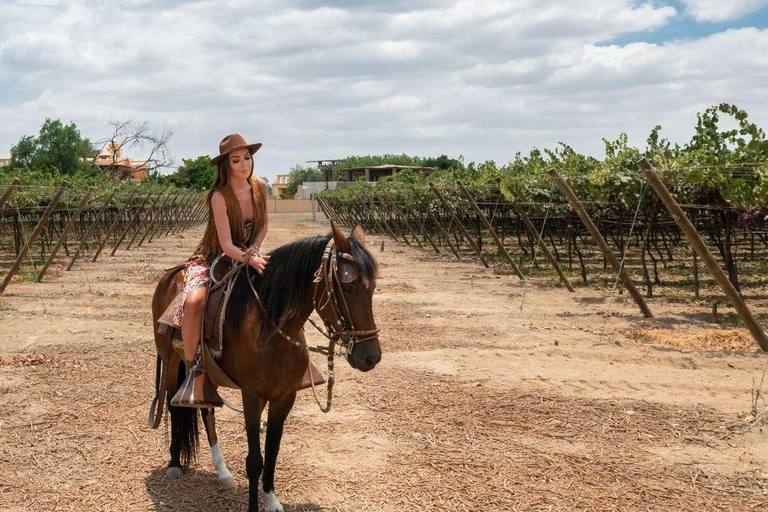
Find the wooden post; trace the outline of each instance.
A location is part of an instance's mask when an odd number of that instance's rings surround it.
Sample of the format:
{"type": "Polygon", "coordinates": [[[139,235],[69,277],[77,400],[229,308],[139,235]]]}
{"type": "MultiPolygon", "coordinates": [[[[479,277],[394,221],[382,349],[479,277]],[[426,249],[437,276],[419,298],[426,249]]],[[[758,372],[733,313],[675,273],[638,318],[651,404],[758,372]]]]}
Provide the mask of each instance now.
{"type": "Polygon", "coordinates": [[[326,205],[324,203],[322,199],[318,197],[317,199],[316,197],[317,203],[321,211],[326,218],[326,219],[330,221],[331,217],[326,205]]]}
{"type": "Polygon", "coordinates": [[[169,190],[167,194],[161,193],[164,197],[157,209],[157,218],[155,218],[155,214],[154,207],[150,212],[150,222],[144,234],[136,246],[140,248],[147,236],[154,233],[161,223],[160,220],[162,213],[171,195],[169,190]]]}
{"type": "Polygon", "coordinates": [[[437,189],[431,181],[428,184],[435,195],[441,203],[446,211],[450,214],[453,223],[454,221],[464,237],[476,253],[484,266],[488,269],[490,266],[480,249],[469,234],[464,226],[459,219],[456,218],[454,211],[442,195],[437,189]]]}
{"type": "Polygon", "coordinates": [[[678,225],[685,235],[691,245],[702,260],[744,322],[763,351],[768,351],[768,339],[763,330],[754,317],[744,301],[717,262],[703,241],[693,225],[652,168],[651,164],[644,158],[638,164],[643,173],[678,225]]]}
{"type": "Polygon", "coordinates": [[[143,200],[133,215],[120,236],[116,242],[110,254],[112,257],[127,235],[128,232],[131,228],[139,216],[141,211],[151,197],[151,193],[147,193],[143,200]]]}
{"type": "Polygon", "coordinates": [[[186,224],[187,224],[190,212],[197,206],[195,195],[194,193],[189,194],[189,199],[180,210],[178,213],[177,221],[172,231],[174,235],[186,229],[186,224]]]}
{"type": "Polygon", "coordinates": [[[611,265],[626,288],[646,318],[652,318],[653,315],[644,299],[640,294],[624,269],[608,246],[581,203],[562,177],[561,177],[554,168],[548,171],[554,182],[565,196],[582,221],[603,254],[605,258],[611,265]]]}
{"type": "Polygon", "coordinates": [[[440,235],[446,242],[452,252],[456,256],[457,260],[461,260],[460,255],[456,248],[455,249],[452,243],[451,243],[449,235],[445,232],[437,219],[432,212],[429,206],[427,208],[427,212],[433,222],[440,233],[440,235]]]}
{"type": "Polygon", "coordinates": [[[335,208],[324,198],[323,199],[317,198],[324,207],[325,213],[329,221],[334,223],[335,225],[340,226],[343,222],[335,208]]]}
{"type": "MultiPolygon", "coordinates": [[[[380,205],[386,210],[386,218],[393,218],[391,224],[388,220],[384,222],[389,226],[395,240],[398,241],[398,232],[408,246],[412,245],[405,235],[405,231],[402,223],[400,223],[399,228],[394,221],[394,217],[395,213],[391,208],[388,202],[387,202],[380,196],[376,196],[374,193],[374,199],[378,200],[380,205]]],[[[385,217],[382,213],[382,220],[385,217]]]]}
{"type": "Polygon", "coordinates": [[[42,231],[47,221],[55,209],[61,198],[67,185],[65,181],[59,188],[40,219],[33,232],[22,247],[16,259],[12,265],[2,284],[0,284],[0,294],[2,293],[18,270],[29,249],[31,244],[35,241],[42,231]]]}
{"type": "Polygon", "coordinates": [[[373,211],[374,219],[380,219],[380,225],[382,229],[383,234],[390,236],[397,241],[397,236],[394,231],[391,227],[383,214],[379,210],[374,201],[375,195],[372,197],[368,197],[367,199],[371,209],[373,211]]]}
{"type": "Polygon", "coordinates": [[[197,194],[191,193],[192,199],[183,211],[180,218],[180,222],[175,231],[175,233],[179,233],[189,228],[194,221],[196,215],[202,207],[197,194]]]}
{"type": "Polygon", "coordinates": [[[373,220],[378,232],[386,236],[389,236],[389,234],[382,224],[379,221],[379,217],[377,209],[375,208],[371,198],[366,196],[365,200],[368,207],[368,211],[371,212],[370,216],[373,220]]]}
{"type": "Polygon", "coordinates": [[[94,262],[96,261],[107,242],[109,238],[114,231],[127,208],[130,207],[132,201],[135,196],[135,192],[131,192],[126,202],[121,209],[119,208],[115,219],[105,234],[104,239],[100,244],[98,248],[91,261],[94,262]]]}
{"type": "Polygon", "coordinates": [[[435,252],[439,255],[440,251],[432,239],[426,231],[420,219],[416,215],[412,208],[409,206],[405,200],[403,200],[403,203],[408,212],[414,219],[421,231],[424,236],[433,248],[435,252]]]}
{"type": "Polygon", "coordinates": [[[171,196],[175,199],[177,198],[169,190],[159,207],[157,209],[157,218],[154,222],[154,227],[146,232],[139,242],[139,248],[144,241],[144,238],[148,235],[147,243],[152,243],[152,239],[158,231],[162,230],[165,226],[165,215],[163,215],[168,209],[169,203],[173,203],[171,196]]]}
{"type": "Polygon", "coordinates": [[[478,217],[489,231],[503,257],[512,268],[515,273],[520,279],[524,279],[524,276],[517,265],[511,257],[488,220],[479,208],[471,194],[470,194],[461,181],[455,182],[472,207],[478,217]]]}
{"type": "Polygon", "coordinates": [[[556,259],[539,235],[539,234],[532,223],[523,210],[517,199],[513,200],[513,207],[522,221],[523,225],[536,242],[550,263],[555,269],[560,279],[570,292],[574,292],[575,291],[567,278],[561,269],[556,259]]]}
{"type": "Polygon", "coordinates": [[[101,218],[108,207],[112,199],[119,189],[115,188],[106,199],[104,204],[88,228],[81,241],[75,253],[71,259],[66,269],[68,271],[70,271],[79,255],[83,251],[88,239],[98,224],[101,218]]]}
{"type": "MultiPolygon", "coordinates": [[[[400,208],[397,204],[392,198],[386,190],[381,190],[385,198],[392,206],[394,212],[402,217],[401,226],[405,226],[412,235],[417,244],[423,250],[423,246],[414,230],[408,221],[407,216],[400,208]]],[[[403,232],[403,238],[409,246],[411,244],[406,238],[404,231],[403,232]]]]}
{"type": "Polygon", "coordinates": [[[181,230],[184,231],[192,227],[199,215],[203,208],[203,202],[199,196],[194,199],[191,207],[188,212],[187,216],[187,220],[181,230]]]}
{"type": "Polygon", "coordinates": [[[181,200],[177,203],[175,207],[169,214],[169,220],[167,229],[165,232],[164,236],[169,236],[173,232],[174,232],[180,220],[181,213],[192,198],[191,194],[180,194],[181,200]]]}
{"type": "Polygon", "coordinates": [[[8,186],[0,199],[0,214],[2,211],[4,206],[14,189],[17,187],[19,180],[18,178],[14,178],[8,186]]]}
{"type": "Polygon", "coordinates": [[[72,228],[80,215],[85,208],[93,192],[93,187],[89,188],[75,212],[70,218],[66,226],[56,244],[52,249],[48,258],[45,264],[38,274],[36,281],[40,283],[47,270],[52,263],[55,256],[61,247],[69,232],[72,228]]]}
{"type": "MultiPolygon", "coordinates": [[[[141,221],[137,219],[137,224],[136,229],[131,239],[124,250],[129,250],[141,231],[141,221]]],[[[161,198],[162,194],[158,194],[158,195],[151,205],[147,210],[147,214],[151,216],[152,209],[155,207],[160,198],[161,198]]],[[[150,229],[151,225],[152,224],[148,224],[146,229],[150,229]]]]}

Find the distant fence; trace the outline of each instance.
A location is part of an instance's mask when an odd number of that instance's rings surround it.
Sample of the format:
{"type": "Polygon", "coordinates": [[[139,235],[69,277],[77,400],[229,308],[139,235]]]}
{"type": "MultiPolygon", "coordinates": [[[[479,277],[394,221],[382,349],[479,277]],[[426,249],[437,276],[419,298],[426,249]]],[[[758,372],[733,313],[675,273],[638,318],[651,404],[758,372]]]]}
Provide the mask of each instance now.
{"type": "Polygon", "coordinates": [[[269,214],[290,213],[312,213],[314,204],[315,212],[321,212],[316,201],[309,199],[277,199],[269,198],[267,204],[267,209],[269,214]]]}

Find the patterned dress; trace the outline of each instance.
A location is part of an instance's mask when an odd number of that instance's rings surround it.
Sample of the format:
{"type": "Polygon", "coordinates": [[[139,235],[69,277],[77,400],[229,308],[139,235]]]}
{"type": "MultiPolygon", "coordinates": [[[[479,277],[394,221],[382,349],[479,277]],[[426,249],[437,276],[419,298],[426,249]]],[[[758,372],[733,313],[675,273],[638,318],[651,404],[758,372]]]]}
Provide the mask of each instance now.
{"type": "MultiPolygon", "coordinates": [[[[182,292],[174,299],[163,314],[158,320],[158,322],[172,328],[180,329],[183,320],[184,312],[184,304],[188,295],[198,288],[209,285],[210,279],[210,266],[201,255],[195,254],[186,262],[184,285],[182,292]]],[[[245,222],[244,227],[245,239],[250,240],[256,223],[252,219],[245,222]]]]}

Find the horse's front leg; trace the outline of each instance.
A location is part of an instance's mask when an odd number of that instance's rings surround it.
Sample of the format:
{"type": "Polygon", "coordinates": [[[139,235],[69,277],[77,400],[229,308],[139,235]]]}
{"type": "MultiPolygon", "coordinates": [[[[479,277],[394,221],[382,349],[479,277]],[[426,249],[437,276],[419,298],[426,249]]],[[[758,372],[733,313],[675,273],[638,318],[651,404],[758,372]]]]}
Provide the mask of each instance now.
{"type": "Polygon", "coordinates": [[[297,392],[293,392],[289,397],[278,403],[270,401],[269,405],[267,429],[265,444],[265,460],[262,489],[265,495],[265,512],[282,512],[283,508],[281,504],[274,494],[274,478],[276,463],[282,437],[284,424],[287,417],[294,404],[297,392]]]}
{"type": "Polygon", "coordinates": [[[263,467],[263,458],[260,449],[260,423],[261,415],[266,403],[255,391],[247,392],[243,389],[243,405],[246,427],[248,446],[248,454],[246,458],[246,471],[249,483],[249,506],[248,510],[252,512],[258,512],[258,486],[263,467]]]}
{"type": "Polygon", "coordinates": [[[208,409],[201,409],[202,419],[204,423],[211,452],[212,463],[217,471],[219,483],[222,487],[235,490],[237,489],[237,483],[228,469],[218,441],[215,425],[215,411],[212,407],[208,409]]]}

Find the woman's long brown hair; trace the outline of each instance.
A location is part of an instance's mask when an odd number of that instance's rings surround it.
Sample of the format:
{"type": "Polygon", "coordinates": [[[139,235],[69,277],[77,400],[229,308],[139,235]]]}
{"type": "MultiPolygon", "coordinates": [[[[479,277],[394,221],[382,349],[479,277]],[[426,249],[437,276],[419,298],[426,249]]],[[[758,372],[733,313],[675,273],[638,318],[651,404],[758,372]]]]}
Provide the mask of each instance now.
{"type": "MultiPolygon", "coordinates": [[[[243,214],[229,183],[230,170],[229,159],[228,155],[218,163],[216,177],[213,185],[207,194],[206,199],[209,215],[207,226],[196,253],[202,255],[209,264],[220,254],[222,250],[219,242],[212,211],[211,201],[214,191],[220,191],[225,199],[231,234],[233,241],[238,241],[244,238],[243,223],[243,214]]],[[[259,201],[259,204],[254,203],[256,229],[253,231],[258,231],[263,222],[266,205],[264,201],[259,201]]],[[[251,154],[252,161],[251,172],[248,179],[252,177],[255,165],[251,154]]],[[[254,202],[256,197],[261,197],[261,191],[257,190],[258,194],[254,194],[254,202]]],[[[258,187],[258,184],[251,183],[251,187],[258,187]]]]}

